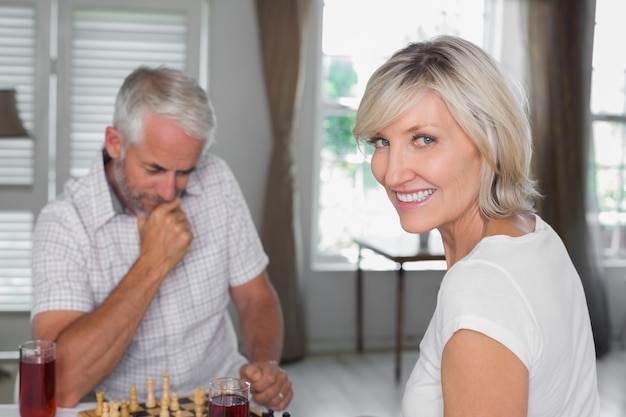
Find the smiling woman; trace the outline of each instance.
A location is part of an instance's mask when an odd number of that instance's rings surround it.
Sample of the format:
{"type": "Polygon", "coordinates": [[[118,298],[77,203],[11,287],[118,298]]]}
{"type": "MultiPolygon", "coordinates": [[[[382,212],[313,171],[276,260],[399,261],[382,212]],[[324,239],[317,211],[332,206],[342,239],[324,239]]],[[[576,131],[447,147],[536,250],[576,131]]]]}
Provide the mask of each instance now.
{"type": "Polygon", "coordinates": [[[594,341],[585,294],[578,274],[559,235],[533,210],[539,197],[535,181],[531,176],[532,138],[525,105],[491,57],[473,43],[455,36],[441,36],[411,44],[397,52],[371,76],[356,115],[355,138],[375,144],[371,167],[376,180],[384,187],[407,233],[423,233],[435,228],[442,234],[447,270],[438,293],[434,315],[420,344],[420,356],[407,383],[403,400],[403,415],[423,417],[456,416],[470,415],[531,417],[566,416],[599,416],[600,408],[597,384],[594,341]]]}
{"type": "Polygon", "coordinates": [[[444,33],[460,35],[481,44],[486,20],[488,16],[484,0],[472,0],[468,1],[450,0],[440,2],[395,0],[387,1],[325,0],[323,12],[321,118],[319,122],[321,129],[318,166],[319,174],[312,177],[320,179],[313,186],[318,190],[312,204],[315,208],[312,234],[315,238],[313,254],[315,263],[355,261],[357,253],[351,237],[360,235],[365,231],[376,236],[393,236],[399,232],[397,221],[390,206],[379,204],[384,193],[370,173],[368,158],[358,149],[351,132],[357,106],[365,88],[365,84],[372,72],[394,52],[409,42],[444,33]]]}
{"type": "MultiPolygon", "coordinates": [[[[383,128],[371,139],[376,147],[372,158],[371,169],[377,181],[382,184],[398,214],[403,229],[412,233],[424,233],[449,220],[442,216],[460,217],[464,215],[473,216],[479,212],[468,210],[478,199],[482,158],[473,142],[465,133],[448,110],[444,101],[434,91],[423,94],[418,94],[419,98],[405,114],[383,128]]],[[[377,120],[370,115],[358,112],[357,127],[361,116],[370,120],[377,120]]]]}

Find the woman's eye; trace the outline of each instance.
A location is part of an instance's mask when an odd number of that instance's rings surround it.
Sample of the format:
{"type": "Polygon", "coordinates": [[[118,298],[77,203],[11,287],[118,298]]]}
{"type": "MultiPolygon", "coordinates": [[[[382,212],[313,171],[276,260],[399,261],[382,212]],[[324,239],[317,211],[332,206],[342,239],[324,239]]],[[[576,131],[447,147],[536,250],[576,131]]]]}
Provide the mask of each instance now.
{"type": "Polygon", "coordinates": [[[419,135],[413,136],[413,140],[417,142],[419,144],[417,145],[425,146],[429,145],[435,142],[435,139],[431,137],[427,136],[419,135]]]}
{"type": "Polygon", "coordinates": [[[389,144],[388,140],[379,137],[369,138],[368,143],[370,144],[377,148],[388,146],[389,144]]]}

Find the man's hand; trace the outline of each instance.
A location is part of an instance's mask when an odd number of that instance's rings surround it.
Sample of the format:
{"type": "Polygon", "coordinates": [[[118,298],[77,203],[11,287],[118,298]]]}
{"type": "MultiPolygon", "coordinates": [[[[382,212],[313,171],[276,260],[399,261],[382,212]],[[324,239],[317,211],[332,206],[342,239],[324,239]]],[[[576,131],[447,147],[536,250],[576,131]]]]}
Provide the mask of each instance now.
{"type": "Polygon", "coordinates": [[[56,382],[56,399],[59,406],[72,407],[99,382],[113,371],[123,356],[156,293],[168,273],[178,264],[188,251],[192,240],[192,235],[186,214],[180,209],[180,198],[155,207],[148,219],[137,217],[137,224],[140,237],[140,256],[117,286],[97,308],[88,313],[69,311],[48,311],[37,314],[33,321],[33,334],[37,338],[57,341],[56,382]]]}
{"type": "Polygon", "coordinates": [[[285,370],[281,369],[276,361],[268,361],[249,364],[244,364],[240,369],[240,377],[247,380],[251,383],[251,390],[253,401],[270,409],[280,411],[285,409],[288,405],[293,397],[292,385],[285,370]]]}
{"type": "Polygon", "coordinates": [[[163,203],[154,209],[147,219],[137,215],[137,223],[140,239],[140,255],[149,259],[155,264],[164,267],[164,276],[168,273],[181,261],[188,251],[193,239],[191,228],[186,215],[180,208],[181,199],[177,197],[170,202],[163,203]]]}

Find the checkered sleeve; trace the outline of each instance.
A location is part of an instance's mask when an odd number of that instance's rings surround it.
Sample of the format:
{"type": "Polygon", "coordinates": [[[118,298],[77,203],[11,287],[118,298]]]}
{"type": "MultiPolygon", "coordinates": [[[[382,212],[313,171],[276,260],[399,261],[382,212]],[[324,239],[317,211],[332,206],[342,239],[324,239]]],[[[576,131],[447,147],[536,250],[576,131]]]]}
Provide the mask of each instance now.
{"type": "Polygon", "coordinates": [[[233,286],[241,285],[258,276],[267,267],[268,259],[263,247],[248,207],[239,185],[230,169],[226,165],[225,172],[225,185],[224,189],[227,194],[225,200],[229,206],[228,211],[229,216],[228,221],[229,275],[233,286]]]}
{"type": "Polygon", "coordinates": [[[94,306],[93,294],[90,288],[85,267],[85,252],[90,247],[88,237],[83,228],[79,217],[71,204],[66,201],[61,200],[52,203],[43,209],[39,216],[34,232],[32,269],[33,295],[33,304],[31,312],[31,318],[41,312],[52,310],[64,310],[91,311],[94,306]]]}

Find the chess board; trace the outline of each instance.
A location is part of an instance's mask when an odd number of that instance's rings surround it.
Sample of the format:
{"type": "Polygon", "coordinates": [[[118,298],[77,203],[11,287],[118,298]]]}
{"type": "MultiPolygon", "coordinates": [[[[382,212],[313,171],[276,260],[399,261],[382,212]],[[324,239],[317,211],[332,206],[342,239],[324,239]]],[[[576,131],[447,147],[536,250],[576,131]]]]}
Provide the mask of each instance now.
{"type": "MultiPolygon", "coordinates": [[[[152,408],[146,408],[144,403],[139,403],[139,410],[130,413],[130,417],[159,417],[161,409],[159,405],[152,408]]],[[[180,408],[182,412],[182,417],[195,417],[195,409],[192,395],[188,397],[183,397],[178,400],[180,408]]],[[[97,417],[95,408],[92,410],[84,410],[79,412],[78,417],[97,417]]],[[[250,417],[261,417],[262,413],[258,410],[251,408],[250,411],[250,417]]],[[[174,417],[175,413],[170,410],[170,416],[174,417]]]]}

